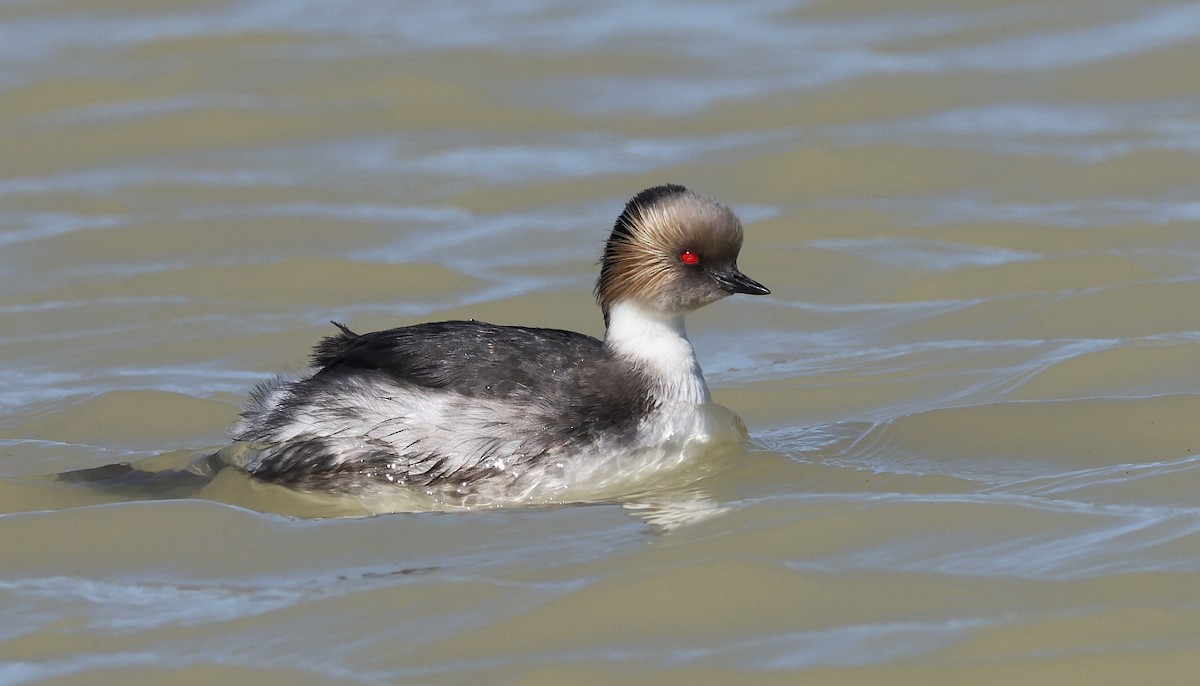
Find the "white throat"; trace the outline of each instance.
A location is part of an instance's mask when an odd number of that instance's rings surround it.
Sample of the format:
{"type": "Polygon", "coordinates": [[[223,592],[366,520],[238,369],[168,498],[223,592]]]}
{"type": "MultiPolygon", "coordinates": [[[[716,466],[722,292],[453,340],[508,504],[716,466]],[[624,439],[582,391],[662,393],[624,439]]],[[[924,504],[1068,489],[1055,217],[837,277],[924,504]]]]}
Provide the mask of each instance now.
{"type": "Polygon", "coordinates": [[[605,342],[615,354],[629,361],[654,379],[662,400],[696,404],[708,404],[710,396],[692,346],[686,335],[683,316],[653,312],[630,302],[622,301],[611,305],[605,342]]]}

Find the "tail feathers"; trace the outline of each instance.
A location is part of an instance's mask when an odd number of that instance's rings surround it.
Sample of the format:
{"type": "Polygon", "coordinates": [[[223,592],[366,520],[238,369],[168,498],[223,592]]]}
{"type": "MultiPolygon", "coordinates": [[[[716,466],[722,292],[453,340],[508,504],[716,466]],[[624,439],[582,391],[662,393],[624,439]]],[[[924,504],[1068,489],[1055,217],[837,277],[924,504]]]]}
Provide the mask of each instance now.
{"type": "Polygon", "coordinates": [[[342,356],[350,344],[360,337],[354,332],[344,325],[335,321],[330,322],[341,331],[338,335],[326,337],[319,343],[315,347],[311,358],[314,366],[318,368],[322,368],[333,364],[342,356]]]}

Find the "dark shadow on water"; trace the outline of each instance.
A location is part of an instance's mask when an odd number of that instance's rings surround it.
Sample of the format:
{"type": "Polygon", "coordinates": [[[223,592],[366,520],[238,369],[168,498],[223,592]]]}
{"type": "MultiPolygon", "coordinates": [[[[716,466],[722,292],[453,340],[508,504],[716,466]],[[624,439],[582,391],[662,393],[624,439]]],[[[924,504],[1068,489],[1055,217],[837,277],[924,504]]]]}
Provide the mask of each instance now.
{"type": "Polygon", "coordinates": [[[125,462],[59,473],[51,477],[56,481],[86,486],[103,493],[124,498],[149,499],[172,499],[196,497],[200,490],[210,483],[218,470],[226,466],[214,454],[199,459],[184,469],[147,470],[133,463],[125,462]]]}

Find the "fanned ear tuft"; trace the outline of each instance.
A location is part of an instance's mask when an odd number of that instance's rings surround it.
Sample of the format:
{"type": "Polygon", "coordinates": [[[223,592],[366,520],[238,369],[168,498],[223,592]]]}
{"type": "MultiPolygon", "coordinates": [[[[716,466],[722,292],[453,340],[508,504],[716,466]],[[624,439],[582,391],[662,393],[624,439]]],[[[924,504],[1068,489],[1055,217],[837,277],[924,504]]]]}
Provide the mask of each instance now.
{"type": "Polygon", "coordinates": [[[644,190],[630,200],[617,220],[604,249],[595,294],[607,322],[610,307],[619,300],[636,299],[653,308],[672,309],[678,302],[667,296],[673,282],[680,278],[678,268],[681,264],[692,265],[711,259],[734,262],[742,243],[742,227],[735,214],[725,205],[675,184],[666,184],[644,190]],[[684,262],[684,253],[691,256],[684,262]]]}

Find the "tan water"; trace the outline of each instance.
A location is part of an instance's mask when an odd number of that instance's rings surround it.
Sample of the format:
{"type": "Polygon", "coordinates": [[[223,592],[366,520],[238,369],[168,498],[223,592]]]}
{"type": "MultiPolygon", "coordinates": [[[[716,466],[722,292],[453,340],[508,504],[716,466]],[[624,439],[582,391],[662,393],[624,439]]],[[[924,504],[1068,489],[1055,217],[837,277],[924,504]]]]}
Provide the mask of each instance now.
{"type": "Polygon", "coordinates": [[[667,3],[487,2],[421,7],[382,2],[60,0],[0,3],[0,617],[0,684],[255,684],[1186,684],[1200,674],[1200,4],[1138,0],[667,3]],[[454,316],[602,332],[590,292],[599,246],[628,195],[664,180],[684,183],[732,204],[748,226],[740,267],[775,291],[771,297],[731,299],[691,316],[688,326],[717,401],[737,411],[751,432],[745,451],[699,456],[678,483],[591,505],[360,517],[371,508],[257,484],[228,469],[197,488],[106,491],[38,476],[132,461],[167,470],[220,447],[250,386],[273,372],[299,368],[332,318],[362,330],[454,316]]]}

